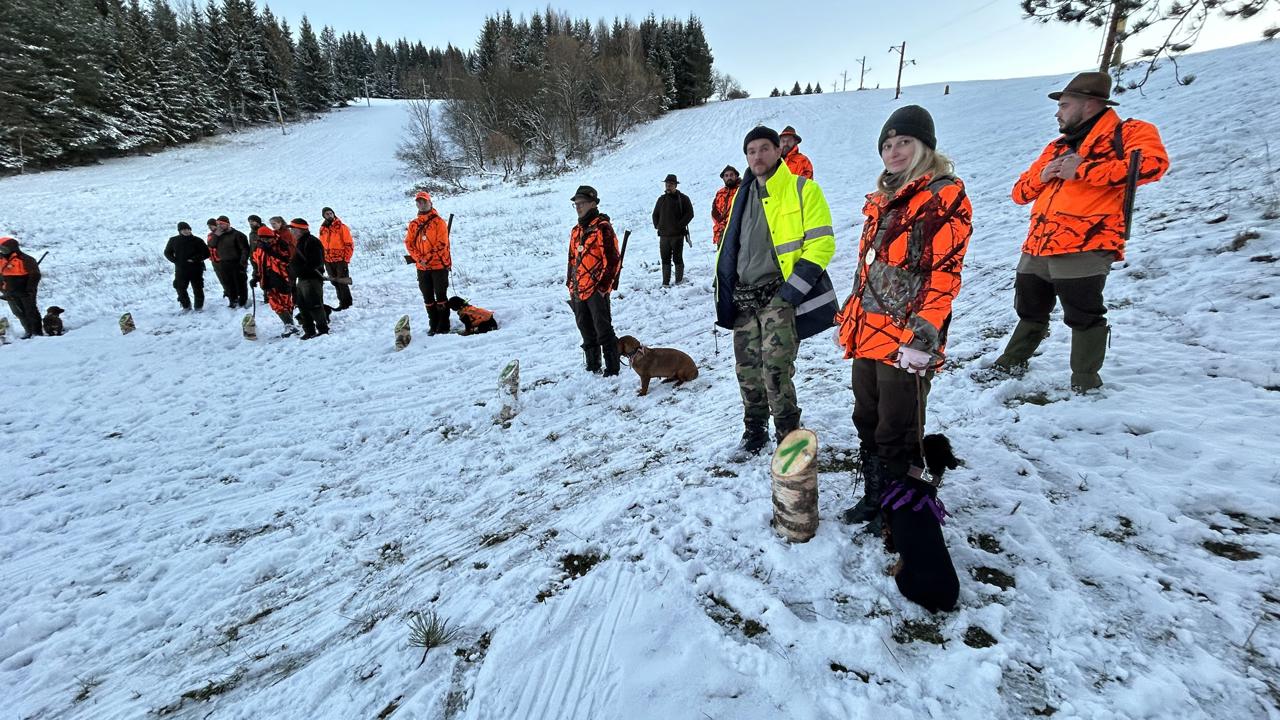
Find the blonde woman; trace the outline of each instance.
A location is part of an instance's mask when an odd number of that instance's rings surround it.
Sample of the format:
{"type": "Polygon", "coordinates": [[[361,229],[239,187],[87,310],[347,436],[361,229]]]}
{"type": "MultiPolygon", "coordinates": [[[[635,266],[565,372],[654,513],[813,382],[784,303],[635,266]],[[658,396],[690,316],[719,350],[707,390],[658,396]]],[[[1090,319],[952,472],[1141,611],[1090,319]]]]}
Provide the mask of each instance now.
{"type": "Polygon", "coordinates": [[[881,493],[890,485],[919,474],[923,465],[920,450],[924,408],[933,373],[942,365],[953,300],[960,289],[962,263],[971,231],[972,210],[961,179],[954,177],[952,163],[937,150],[933,119],[924,108],[912,105],[895,110],[881,130],[878,147],[885,168],[863,207],[865,218],[853,290],[834,322],[839,326],[836,342],[852,360],[853,420],[860,442],[861,472],[866,490],[865,497],[841,516],[846,523],[868,522],[867,532],[879,534],[881,493]]]}

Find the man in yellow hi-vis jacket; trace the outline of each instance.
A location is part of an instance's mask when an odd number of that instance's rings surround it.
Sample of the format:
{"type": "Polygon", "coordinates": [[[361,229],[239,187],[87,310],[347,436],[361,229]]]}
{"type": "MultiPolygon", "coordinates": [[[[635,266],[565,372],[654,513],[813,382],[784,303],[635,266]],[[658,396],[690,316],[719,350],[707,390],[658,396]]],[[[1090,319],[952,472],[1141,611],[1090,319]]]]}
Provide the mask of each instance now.
{"type": "Polygon", "coordinates": [[[800,426],[800,412],[792,380],[799,341],[831,327],[839,303],[825,268],[836,251],[829,207],[818,183],[792,174],[783,161],[777,132],[761,125],[748,133],[743,143],[748,169],[735,196],[723,238],[718,248],[715,287],[716,325],[733,330],[736,370],[743,402],[745,430],[736,456],[740,459],[759,453],[768,442],[767,423],[772,414],[777,441],[800,426]]]}

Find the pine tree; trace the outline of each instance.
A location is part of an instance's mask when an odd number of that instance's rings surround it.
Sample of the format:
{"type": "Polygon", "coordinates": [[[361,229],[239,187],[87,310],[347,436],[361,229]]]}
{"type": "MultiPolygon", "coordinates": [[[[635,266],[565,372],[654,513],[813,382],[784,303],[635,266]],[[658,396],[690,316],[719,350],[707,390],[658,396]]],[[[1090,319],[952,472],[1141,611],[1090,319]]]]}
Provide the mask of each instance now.
{"type": "Polygon", "coordinates": [[[344,93],[340,85],[337,75],[338,53],[338,40],[335,32],[331,26],[326,25],[323,29],[320,38],[321,54],[325,70],[327,83],[326,92],[328,104],[345,103],[348,98],[344,93]]]}
{"type": "Polygon", "coordinates": [[[813,89],[811,84],[807,84],[802,94],[809,95],[813,94],[813,89]]]}
{"type": "Polygon", "coordinates": [[[774,87],[770,94],[770,97],[779,97],[781,94],[778,88],[774,87]]]}
{"type": "Polygon", "coordinates": [[[813,94],[820,94],[823,92],[822,88],[821,83],[816,83],[813,87],[813,94]]]}
{"type": "Polygon", "coordinates": [[[796,96],[801,95],[803,91],[801,89],[797,80],[789,94],[792,96],[796,96]]]}
{"type": "Polygon", "coordinates": [[[328,83],[326,77],[323,60],[318,42],[308,18],[304,15],[300,25],[298,42],[295,49],[293,66],[295,91],[300,108],[309,111],[319,111],[328,108],[327,93],[328,83]]]}

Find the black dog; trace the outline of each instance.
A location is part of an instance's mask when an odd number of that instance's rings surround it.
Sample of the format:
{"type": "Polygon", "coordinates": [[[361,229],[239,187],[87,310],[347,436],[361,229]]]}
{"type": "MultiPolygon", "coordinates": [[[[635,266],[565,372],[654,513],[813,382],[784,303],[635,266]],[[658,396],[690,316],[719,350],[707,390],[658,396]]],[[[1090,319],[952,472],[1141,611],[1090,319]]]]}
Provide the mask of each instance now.
{"type": "Polygon", "coordinates": [[[64,334],[64,325],[60,316],[65,310],[57,306],[50,306],[42,320],[43,331],[46,336],[60,336],[64,334]]]}
{"type": "Polygon", "coordinates": [[[886,551],[900,553],[900,559],[894,570],[896,583],[903,596],[933,612],[954,610],[959,594],[959,581],[941,531],[947,512],[936,496],[938,483],[947,469],[955,469],[961,463],[954,455],[948,438],[938,433],[923,437],[924,462],[934,483],[908,477],[885,489],[881,505],[885,514],[884,535],[886,551]]]}

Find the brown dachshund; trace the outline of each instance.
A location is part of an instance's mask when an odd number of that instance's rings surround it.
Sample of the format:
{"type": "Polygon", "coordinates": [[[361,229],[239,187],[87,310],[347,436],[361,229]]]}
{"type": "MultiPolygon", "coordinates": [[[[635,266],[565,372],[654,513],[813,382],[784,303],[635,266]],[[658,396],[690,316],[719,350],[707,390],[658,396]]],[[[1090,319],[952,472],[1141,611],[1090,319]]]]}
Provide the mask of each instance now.
{"type": "Polygon", "coordinates": [[[630,365],[640,377],[641,385],[638,395],[643,396],[647,394],[651,378],[663,378],[665,382],[675,382],[677,386],[694,379],[698,376],[698,369],[690,356],[681,351],[668,348],[650,348],[643,346],[635,337],[627,335],[618,340],[618,350],[620,355],[628,358],[630,365]]]}

